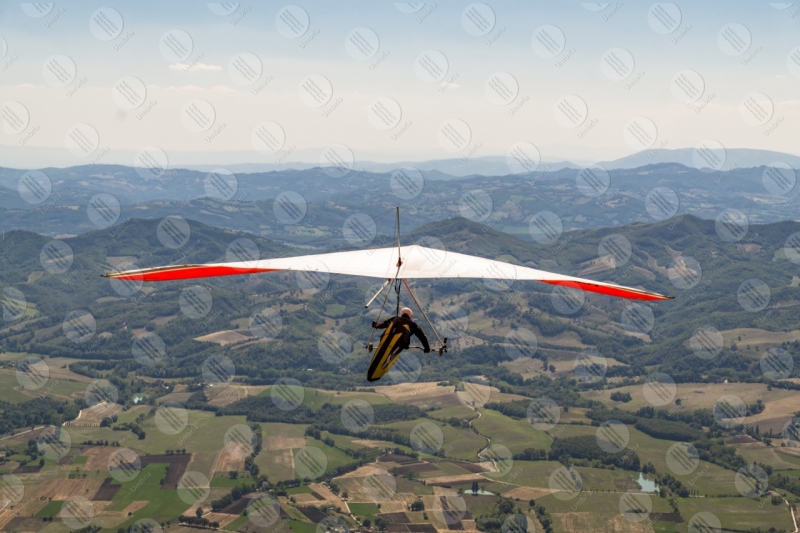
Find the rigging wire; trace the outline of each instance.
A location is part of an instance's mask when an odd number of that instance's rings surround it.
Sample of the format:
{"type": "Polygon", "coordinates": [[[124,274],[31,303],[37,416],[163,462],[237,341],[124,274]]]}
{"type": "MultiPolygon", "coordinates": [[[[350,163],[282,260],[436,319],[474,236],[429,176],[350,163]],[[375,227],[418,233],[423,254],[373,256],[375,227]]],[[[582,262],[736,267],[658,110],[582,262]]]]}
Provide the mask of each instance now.
{"type": "Polygon", "coordinates": [[[420,304],[411,290],[405,279],[403,277],[402,281],[412,298],[415,303],[421,312],[426,321],[436,337],[440,345],[444,345],[434,326],[428,318],[423,308],[420,304]]]}

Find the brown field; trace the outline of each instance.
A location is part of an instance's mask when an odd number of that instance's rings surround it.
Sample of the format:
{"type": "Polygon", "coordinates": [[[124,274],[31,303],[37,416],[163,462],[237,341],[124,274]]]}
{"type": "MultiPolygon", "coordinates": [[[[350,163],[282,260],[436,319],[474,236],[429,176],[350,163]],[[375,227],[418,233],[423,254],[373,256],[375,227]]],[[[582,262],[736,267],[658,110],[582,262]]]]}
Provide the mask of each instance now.
{"type": "Polygon", "coordinates": [[[209,404],[219,407],[224,407],[244,398],[248,396],[255,396],[267,388],[266,386],[245,386],[237,384],[231,384],[227,386],[211,387],[205,389],[205,394],[209,404]]]}
{"type": "MultiPolygon", "coordinates": [[[[793,414],[797,406],[795,392],[779,389],[767,390],[767,384],[751,383],[682,383],[677,385],[677,396],[682,402],[682,410],[705,409],[712,409],[719,398],[726,395],[732,395],[740,397],[746,404],[754,404],[759,398],[766,404],[765,411],[754,417],[749,417],[748,422],[755,420],[764,420],[793,414]],[[794,405],[791,404],[794,397],[794,405]]],[[[622,409],[634,411],[649,404],[645,398],[642,385],[632,385],[611,390],[595,391],[588,391],[581,394],[586,398],[601,401],[609,405],[615,405],[622,409]],[[631,393],[632,401],[626,403],[612,402],[609,396],[616,391],[631,393]]]]}
{"type": "Polygon", "coordinates": [[[435,471],[439,469],[435,465],[425,462],[421,462],[402,466],[396,469],[397,474],[402,475],[408,472],[413,472],[417,473],[424,472],[435,471]]]}
{"type": "Polygon", "coordinates": [[[221,513],[237,516],[243,512],[246,509],[250,502],[251,498],[246,495],[234,501],[222,509],[221,513]]]}
{"type": "MultiPolygon", "coordinates": [[[[581,348],[566,349],[539,348],[538,352],[547,355],[548,359],[548,365],[552,364],[555,368],[556,372],[552,373],[543,370],[542,360],[536,359],[531,359],[523,358],[511,361],[506,361],[499,364],[507,368],[512,372],[518,373],[527,379],[539,375],[546,375],[552,377],[560,377],[574,372],[575,361],[581,352],[581,348]]],[[[607,357],[607,364],[609,367],[620,366],[626,366],[625,364],[607,357]]]]}
{"type": "Polygon", "coordinates": [[[420,383],[408,383],[386,386],[379,386],[375,387],[375,392],[383,395],[394,402],[407,403],[416,399],[455,394],[455,386],[439,386],[434,382],[422,382],[420,383]]]}
{"type": "Polygon", "coordinates": [[[306,438],[290,437],[264,437],[262,441],[262,449],[267,450],[273,450],[296,449],[302,448],[306,446],[306,438]]]}
{"type": "Polygon", "coordinates": [[[778,433],[782,432],[784,426],[793,416],[798,409],[798,403],[796,395],[767,402],[764,411],[754,416],[749,417],[748,421],[757,422],[761,432],[772,429],[774,433],[778,433]]]}
{"type": "Polygon", "coordinates": [[[435,396],[420,397],[404,402],[409,405],[413,405],[425,409],[442,409],[442,408],[458,406],[463,404],[462,402],[456,394],[447,394],[435,396]]]}
{"type": "Polygon", "coordinates": [[[141,463],[142,467],[152,464],[163,463],[167,463],[170,467],[164,482],[161,486],[162,489],[177,489],[178,483],[185,472],[192,457],[192,454],[181,454],[165,455],[149,455],[141,457],[141,463]]]}
{"type": "Polygon", "coordinates": [[[211,479],[214,475],[214,465],[216,462],[216,458],[217,452],[211,451],[204,451],[200,452],[196,452],[192,454],[192,458],[186,470],[193,470],[201,472],[211,479]]]}
{"type": "Polygon", "coordinates": [[[68,365],[77,360],[73,359],[60,357],[48,358],[47,362],[50,369],[50,380],[56,379],[62,381],[70,381],[84,383],[90,383],[92,378],[75,373],[69,370],[68,365]]]}
{"type": "Polygon", "coordinates": [[[537,499],[546,496],[552,492],[549,488],[538,488],[523,486],[519,486],[502,494],[503,497],[526,501],[525,500],[537,499]]]}
{"type": "Polygon", "coordinates": [[[27,517],[15,517],[6,523],[3,530],[6,531],[36,532],[43,528],[45,524],[41,518],[27,517]]]}
{"type": "Polygon", "coordinates": [[[740,350],[758,355],[763,354],[764,350],[775,346],[779,346],[784,342],[793,342],[800,339],[800,330],[793,330],[788,332],[776,331],[774,332],[761,329],[751,328],[738,328],[734,329],[721,331],[724,341],[724,346],[729,347],[735,342],[740,350]],[[754,351],[756,346],[761,347],[761,352],[758,354],[754,351]],[[751,346],[751,350],[747,350],[747,345],[751,346]],[[737,339],[741,336],[741,340],[737,339]]]}
{"type": "Polygon", "coordinates": [[[67,424],[71,426],[88,426],[90,427],[99,426],[103,419],[117,414],[122,410],[122,406],[115,403],[102,402],[88,408],[81,410],[78,416],[75,420],[69,421],[67,424]]]}
{"type": "Polygon", "coordinates": [[[45,426],[41,426],[33,430],[25,430],[10,436],[4,437],[0,440],[8,440],[12,443],[24,443],[31,439],[37,439],[39,435],[45,428],[45,426]]]}
{"type": "Polygon", "coordinates": [[[334,501],[338,501],[341,499],[333,493],[327,486],[317,483],[310,483],[308,486],[311,490],[318,494],[323,500],[334,501]]]}
{"type": "Polygon", "coordinates": [[[204,517],[213,522],[218,522],[221,528],[223,528],[238,518],[238,515],[233,514],[221,513],[222,512],[216,513],[212,512],[204,515],[204,517]]]}
{"type": "Polygon", "coordinates": [[[487,471],[481,464],[464,461],[454,460],[448,460],[444,462],[447,462],[453,464],[469,472],[474,473],[481,473],[487,471]]]}
{"type": "Polygon", "coordinates": [[[121,485],[112,485],[113,479],[111,478],[105,478],[103,482],[96,492],[92,498],[92,501],[112,501],[121,488],[121,485]]]}
{"type": "Polygon", "coordinates": [[[383,513],[378,515],[390,523],[397,524],[407,524],[411,522],[408,516],[405,512],[394,512],[392,513],[383,513]]]}
{"type": "Polygon", "coordinates": [[[84,487],[87,483],[87,479],[57,479],[51,482],[42,495],[43,496],[49,499],[56,500],[65,500],[71,496],[83,494],[84,487]]]}
{"type": "Polygon", "coordinates": [[[87,461],[84,467],[84,470],[89,471],[95,470],[108,471],[108,458],[119,448],[103,446],[87,448],[82,454],[87,456],[87,461]]]}
{"type": "Polygon", "coordinates": [[[19,466],[12,471],[12,473],[17,474],[22,474],[37,473],[41,471],[42,467],[37,465],[28,465],[24,466],[19,466]]]}
{"type": "Polygon", "coordinates": [[[327,515],[322,511],[314,507],[301,507],[303,506],[297,508],[301,511],[300,512],[313,522],[318,523],[325,519],[327,515]]]}
{"type": "Polygon", "coordinates": [[[294,472],[294,455],[291,450],[275,450],[275,452],[272,456],[271,461],[277,465],[280,465],[284,468],[290,473],[294,472]]]}
{"type": "Polygon", "coordinates": [[[250,340],[252,338],[234,330],[224,330],[217,332],[194,338],[193,340],[203,342],[215,343],[221,346],[225,346],[229,344],[234,344],[250,340]]]}
{"type": "Polygon", "coordinates": [[[360,467],[350,472],[346,473],[338,478],[336,479],[349,478],[362,478],[377,474],[386,474],[387,470],[375,464],[369,464],[360,467]]]}
{"type": "Polygon", "coordinates": [[[611,516],[599,517],[596,513],[582,512],[573,512],[571,513],[553,513],[552,516],[557,527],[555,529],[561,531],[577,531],[589,533],[652,533],[654,530],[652,524],[647,520],[640,523],[636,523],[626,520],[623,516],[616,514],[611,516]]]}
{"type": "Polygon", "coordinates": [[[486,478],[480,475],[471,473],[469,474],[465,474],[442,476],[426,478],[424,482],[428,485],[445,485],[471,483],[473,481],[485,482],[486,478]]]}
{"type": "Polygon", "coordinates": [[[381,448],[390,447],[394,444],[384,441],[377,441],[362,439],[357,439],[349,441],[353,444],[369,448],[381,448]]]}
{"type": "Polygon", "coordinates": [[[239,471],[244,469],[245,457],[240,453],[232,453],[228,448],[224,448],[218,452],[213,468],[213,472],[222,472],[239,471]]]}

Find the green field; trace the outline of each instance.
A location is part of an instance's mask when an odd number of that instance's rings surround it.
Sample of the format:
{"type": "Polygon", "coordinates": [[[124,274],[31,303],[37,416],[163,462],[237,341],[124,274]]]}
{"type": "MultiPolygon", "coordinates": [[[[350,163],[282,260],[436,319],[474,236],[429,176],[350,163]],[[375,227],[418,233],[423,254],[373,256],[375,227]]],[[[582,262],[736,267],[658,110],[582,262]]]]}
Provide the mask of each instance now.
{"type": "MultiPolygon", "coordinates": [[[[469,429],[461,428],[455,428],[443,423],[436,423],[441,429],[444,437],[442,447],[447,458],[461,459],[471,461],[478,460],[477,455],[480,450],[484,448],[486,444],[486,440],[469,429]]],[[[410,434],[414,427],[423,422],[432,422],[429,420],[418,420],[404,421],[391,423],[386,425],[386,427],[393,428],[405,433],[410,434]]]]}
{"type": "Polygon", "coordinates": [[[299,485],[299,486],[286,489],[287,495],[306,494],[313,494],[313,491],[306,485],[299,485]]]}
{"type": "Polygon", "coordinates": [[[544,432],[535,428],[526,420],[515,420],[496,411],[481,408],[481,417],[472,421],[473,426],[482,434],[491,437],[493,445],[501,444],[507,447],[514,453],[522,452],[527,448],[532,448],[549,450],[552,439],[544,432]]]}
{"type": "Polygon", "coordinates": [[[153,464],[143,468],[137,477],[128,482],[124,483],[108,509],[120,511],[124,509],[133,502],[145,500],[150,503],[137,511],[119,526],[126,529],[136,521],[143,518],[152,518],[158,521],[173,520],[191,506],[179,498],[177,490],[161,490],[160,481],[165,475],[167,464],[153,464]]]}
{"type": "Polygon", "coordinates": [[[264,437],[282,437],[299,438],[304,437],[308,425],[304,424],[295,424],[272,422],[268,422],[266,423],[261,423],[262,433],[264,437]]]}
{"type": "MultiPolygon", "coordinates": [[[[313,411],[317,410],[323,403],[330,401],[334,393],[310,388],[303,388],[304,392],[303,401],[301,405],[313,411]]],[[[271,387],[267,387],[257,395],[263,397],[271,397],[271,387]]]]}
{"type": "MultiPolygon", "coordinates": [[[[343,405],[349,402],[357,399],[362,400],[372,405],[387,404],[392,402],[388,398],[382,395],[366,392],[362,393],[351,393],[334,395],[327,401],[334,405],[343,405]]],[[[380,423],[380,421],[376,421],[376,423],[380,423]]]]}
{"type": "MultiPolygon", "coordinates": [[[[17,379],[15,371],[8,370],[4,370],[0,372],[0,401],[7,401],[11,403],[18,403],[31,400],[37,397],[44,393],[59,399],[70,399],[74,393],[82,394],[86,389],[88,383],[61,379],[56,376],[51,375],[45,384],[38,389],[26,390],[22,387],[17,379]]],[[[48,358],[44,361],[49,363],[48,358]]]]}
{"type": "Polygon", "coordinates": [[[47,503],[41,510],[37,512],[35,516],[40,518],[47,517],[54,517],[60,512],[64,502],[52,500],[47,503]]]}
{"type": "Polygon", "coordinates": [[[451,418],[465,419],[470,420],[476,418],[477,414],[475,410],[463,405],[452,406],[430,411],[426,414],[431,418],[445,421],[451,418]]]}
{"type": "Polygon", "coordinates": [[[338,304],[328,304],[324,314],[328,316],[336,318],[346,313],[347,309],[346,305],[338,304]]]}
{"type": "Polygon", "coordinates": [[[343,465],[355,462],[356,460],[346,454],[340,449],[328,446],[322,441],[308,437],[308,446],[313,446],[322,450],[325,454],[327,458],[327,470],[329,471],[343,465]]]}
{"type": "Polygon", "coordinates": [[[710,512],[716,515],[720,520],[723,528],[734,528],[738,530],[748,530],[759,526],[763,531],[772,527],[792,532],[794,528],[788,508],[783,504],[774,507],[771,503],[747,498],[691,498],[689,499],[678,499],[678,504],[681,514],[688,523],[695,514],[701,512],[710,512]]]}
{"type": "MultiPolygon", "coordinates": [[[[733,494],[737,492],[734,484],[735,472],[701,460],[696,470],[688,475],[672,474],[690,489],[697,489],[703,494],[710,495],[733,494]]],[[[640,463],[651,462],[659,473],[672,473],[666,463],[667,451],[675,442],[667,440],[656,439],[641,432],[632,427],[628,427],[630,434],[630,439],[627,449],[634,451],[640,459],[640,463]]],[[[559,436],[564,437],[580,435],[596,435],[597,427],[576,425],[574,426],[566,426],[559,436]]]]}
{"type": "Polygon", "coordinates": [[[244,416],[222,416],[218,417],[212,412],[193,410],[188,410],[188,424],[184,430],[175,436],[161,432],[157,427],[153,418],[149,418],[142,424],[147,434],[146,439],[135,444],[130,442],[129,446],[149,454],[158,454],[170,449],[185,448],[188,453],[197,452],[219,451],[224,445],[224,437],[227,431],[236,424],[248,424],[244,416]]]}
{"type": "Polygon", "coordinates": [[[736,446],[738,455],[739,454],[749,462],[757,462],[771,466],[776,470],[788,470],[800,468],[800,457],[790,455],[780,452],[780,448],[766,447],[752,447],[736,446]]]}
{"type": "Polygon", "coordinates": [[[376,514],[380,513],[380,510],[375,503],[348,503],[348,506],[353,514],[356,516],[368,518],[373,518],[376,514]]]}

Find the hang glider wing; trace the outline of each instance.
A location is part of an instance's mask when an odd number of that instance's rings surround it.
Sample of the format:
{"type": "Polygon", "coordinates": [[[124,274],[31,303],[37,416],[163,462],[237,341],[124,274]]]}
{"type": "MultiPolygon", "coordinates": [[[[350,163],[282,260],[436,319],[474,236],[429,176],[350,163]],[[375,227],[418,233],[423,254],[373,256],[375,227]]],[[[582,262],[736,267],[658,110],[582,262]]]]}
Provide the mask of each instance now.
{"type": "Polygon", "coordinates": [[[615,284],[562,275],[499,261],[414,245],[400,247],[401,264],[398,271],[398,248],[385,248],[240,262],[197,265],[177,265],[111,273],[103,276],[115,279],[148,281],[165,281],[282,271],[320,272],[386,279],[400,278],[409,279],[466,278],[503,280],[509,282],[531,280],[624,298],[639,300],[665,300],[671,297],[639,289],[620,286],[615,284]]]}

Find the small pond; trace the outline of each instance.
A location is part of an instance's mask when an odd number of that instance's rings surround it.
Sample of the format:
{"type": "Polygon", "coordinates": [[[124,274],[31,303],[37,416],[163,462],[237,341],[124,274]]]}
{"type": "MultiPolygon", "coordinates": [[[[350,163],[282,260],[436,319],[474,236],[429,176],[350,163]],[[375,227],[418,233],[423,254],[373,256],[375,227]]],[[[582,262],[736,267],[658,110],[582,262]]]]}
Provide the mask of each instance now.
{"type": "Polygon", "coordinates": [[[655,481],[650,479],[646,478],[643,473],[640,472],[637,480],[636,481],[641,487],[642,492],[658,492],[659,488],[655,481]]]}

